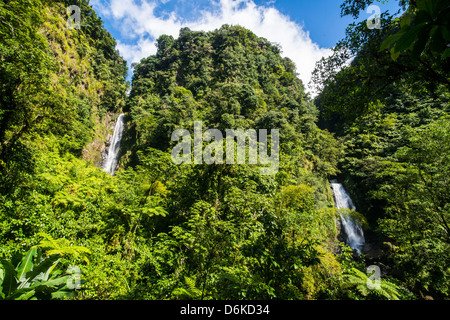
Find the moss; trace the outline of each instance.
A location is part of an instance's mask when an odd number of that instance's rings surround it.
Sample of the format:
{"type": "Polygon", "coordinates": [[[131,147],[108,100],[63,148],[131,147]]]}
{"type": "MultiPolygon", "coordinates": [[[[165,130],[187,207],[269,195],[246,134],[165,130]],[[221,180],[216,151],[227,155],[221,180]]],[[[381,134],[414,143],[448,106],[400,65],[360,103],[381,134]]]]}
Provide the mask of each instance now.
{"type": "Polygon", "coordinates": [[[345,217],[349,217],[354,220],[359,222],[363,229],[367,229],[369,226],[366,218],[360,213],[354,210],[346,209],[337,209],[336,212],[340,215],[344,216],[345,217]]]}

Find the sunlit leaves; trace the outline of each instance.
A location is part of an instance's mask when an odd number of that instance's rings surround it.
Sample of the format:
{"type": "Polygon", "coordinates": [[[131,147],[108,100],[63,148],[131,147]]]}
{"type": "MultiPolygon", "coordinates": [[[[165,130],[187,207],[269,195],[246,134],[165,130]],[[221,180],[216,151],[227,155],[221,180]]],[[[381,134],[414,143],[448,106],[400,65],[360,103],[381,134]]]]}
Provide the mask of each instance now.
{"type": "Polygon", "coordinates": [[[11,260],[0,259],[0,300],[6,299],[11,300],[28,300],[51,299],[67,297],[75,297],[76,293],[70,285],[71,275],[64,271],[61,260],[63,256],[76,258],[82,253],[84,254],[89,253],[89,249],[79,246],[67,246],[69,241],[65,239],[53,239],[46,235],[47,240],[43,240],[39,246],[34,246],[24,254],[16,253],[11,260]],[[43,256],[43,249],[46,250],[47,256],[43,256]]]}
{"type": "Polygon", "coordinates": [[[368,285],[368,281],[371,281],[368,276],[368,275],[359,270],[353,267],[348,273],[344,274],[344,279],[346,282],[346,286],[354,287],[358,290],[361,295],[366,296],[370,296],[375,297],[379,296],[386,299],[393,300],[399,300],[399,289],[397,285],[387,280],[383,279],[379,279],[380,283],[380,287],[371,289],[368,285]]]}
{"type": "Polygon", "coordinates": [[[411,57],[416,60],[426,51],[438,54],[442,60],[450,57],[450,52],[448,45],[450,42],[450,6],[447,1],[441,0],[418,0],[400,19],[400,30],[388,37],[381,45],[381,50],[390,49],[392,58],[396,60],[403,51],[411,51],[411,57]]]}

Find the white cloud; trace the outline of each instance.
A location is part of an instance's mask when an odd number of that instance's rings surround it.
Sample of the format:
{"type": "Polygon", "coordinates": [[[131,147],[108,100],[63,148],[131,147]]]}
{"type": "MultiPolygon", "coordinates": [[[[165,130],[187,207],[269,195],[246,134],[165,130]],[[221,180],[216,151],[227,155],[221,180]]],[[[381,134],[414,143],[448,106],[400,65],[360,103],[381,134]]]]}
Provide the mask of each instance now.
{"type": "Polygon", "coordinates": [[[184,17],[177,16],[174,11],[162,17],[155,15],[155,10],[162,1],[140,0],[110,0],[108,6],[98,9],[101,15],[107,16],[117,23],[122,31],[123,39],[135,39],[129,44],[118,41],[118,49],[128,62],[138,62],[143,58],[156,53],[155,39],[164,33],[177,37],[181,27],[188,27],[193,30],[210,31],[219,28],[222,24],[240,25],[252,31],[259,36],[281,45],[283,51],[283,55],[292,59],[296,65],[299,76],[303,81],[306,87],[310,81],[311,73],[314,69],[315,62],[331,53],[329,49],[322,48],[312,41],[308,33],[299,25],[273,7],[256,5],[252,0],[223,0],[215,1],[211,0],[210,5],[199,12],[194,20],[189,20],[184,17]]]}

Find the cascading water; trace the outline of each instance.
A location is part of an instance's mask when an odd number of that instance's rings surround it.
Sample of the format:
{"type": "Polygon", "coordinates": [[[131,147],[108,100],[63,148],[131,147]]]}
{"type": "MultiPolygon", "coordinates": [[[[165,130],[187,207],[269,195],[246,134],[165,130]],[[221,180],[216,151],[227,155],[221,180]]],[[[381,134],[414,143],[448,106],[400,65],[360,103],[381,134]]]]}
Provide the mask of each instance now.
{"type": "MultiPolygon", "coordinates": [[[[345,215],[341,213],[340,216],[341,222],[345,232],[347,244],[354,249],[359,253],[361,253],[361,250],[365,243],[365,240],[363,230],[359,222],[349,215],[345,215]]],[[[335,205],[337,209],[346,209],[355,210],[356,208],[353,203],[352,200],[344,188],[342,184],[333,182],[332,181],[331,185],[333,192],[335,201],[335,205]]]]}
{"type": "Polygon", "coordinates": [[[120,114],[118,118],[115,127],[113,135],[111,140],[109,149],[107,157],[103,164],[103,170],[109,173],[113,176],[116,167],[118,163],[119,157],[120,145],[122,137],[124,125],[123,117],[124,119],[124,114],[120,114]]]}

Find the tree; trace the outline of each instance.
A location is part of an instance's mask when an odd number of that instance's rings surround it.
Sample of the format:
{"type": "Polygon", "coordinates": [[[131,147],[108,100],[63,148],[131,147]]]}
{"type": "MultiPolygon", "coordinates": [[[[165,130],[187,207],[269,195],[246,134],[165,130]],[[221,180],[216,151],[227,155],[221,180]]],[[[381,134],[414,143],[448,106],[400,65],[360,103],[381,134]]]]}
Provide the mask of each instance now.
{"type": "Polygon", "coordinates": [[[418,60],[423,53],[430,52],[438,55],[438,59],[444,60],[450,56],[450,49],[448,45],[450,41],[450,4],[444,0],[419,0],[415,1],[411,1],[408,9],[404,15],[400,18],[400,30],[388,37],[382,44],[381,49],[390,49],[391,55],[394,60],[399,56],[401,52],[410,51],[412,59],[418,60]]]}
{"type": "Polygon", "coordinates": [[[396,152],[397,161],[388,163],[385,169],[378,173],[379,177],[384,177],[385,181],[378,191],[377,196],[386,200],[388,204],[386,209],[388,216],[380,221],[380,227],[392,240],[396,247],[395,253],[391,258],[397,264],[403,278],[416,291],[433,295],[442,296],[448,295],[449,290],[447,273],[449,266],[448,261],[448,251],[450,247],[449,226],[449,189],[450,163],[449,159],[450,149],[448,140],[450,129],[448,120],[441,120],[410,131],[409,144],[396,152]]]}

